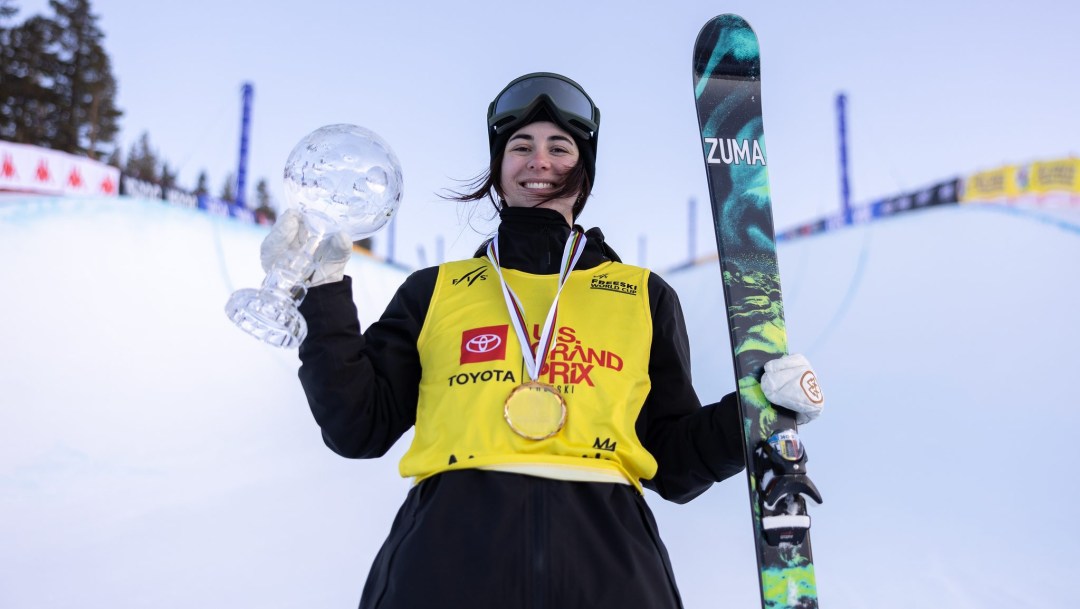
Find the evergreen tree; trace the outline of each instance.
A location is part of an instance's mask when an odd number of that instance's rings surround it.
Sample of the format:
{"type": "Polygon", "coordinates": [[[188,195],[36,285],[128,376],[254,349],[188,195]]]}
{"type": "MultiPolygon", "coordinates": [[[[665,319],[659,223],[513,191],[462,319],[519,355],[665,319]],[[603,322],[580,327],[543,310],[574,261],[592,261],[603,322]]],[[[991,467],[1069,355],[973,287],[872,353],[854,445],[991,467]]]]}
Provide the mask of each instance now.
{"type": "Polygon", "coordinates": [[[123,114],[115,105],[116,83],[111,67],[111,62],[102,45],[104,35],[97,24],[98,16],[92,13],[89,0],[49,0],[54,13],[55,28],[50,47],[59,60],[60,71],[55,75],[54,90],[63,101],[56,118],[57,132],[53,147],[64,151],[101,158],[119,130],[118,118],[123,114]]]}
{"type": "Polygon", "coordinates": [[[209,194],[209,180],[206,171],[204,170],[199,173],[197,180],[197,184],[193,193],[198,196],[203,196],[209,194]]]}
{"type": "Polygon", "coordinates": [[[270,188],[267,184],[266,178],[261,178],[255,186],[255,202],[257,206],[255,209],[255,220],[261,225],[272,225],[274,220],[278,219],[278,213],[274,212],[273,205],[273,200],[270,196],[270,188]]]}
{"type": "Polygon", "coordinates": [[[151,146],[148,133],[144,131],[140,137],[132,146],[128,154],[128,158],[123,169],[124,174],[147,182],[158,183],[160,179],[158,155],[151,146]]]}
{"type": "Polygon", "coordinates": [[[272,224],[276,219],[276,213],[273,207],[272,200],[266,179],[264,178],[258,181],[255,191],[257,207],[254,211],[257,222],[261,224],[272,224]]]}
{"type": "Polygon", "coordinates": [[[121,151],[119,147],[116,147],[110,154],[105,162],[110,166],[114,167],[118,169],[123,169],[123,165],[121,151]]]}
{"type": "Polygon", "coordinates": [[[222,187],[222,190],[219,198],[225,201],[231,202],[235,202],[236,194],[236,177],[231,171],[226,177],[222,187]]]}
{"type": "Polygon", "coordinates": [[[177,178],[177,174],[176,170],[170,169],[168,162],[163,162],[162,165],[160,177],[160,184],[164,190],[176,188],[177,178]]]}
{"type": "Polygon", "coordinates": [[[92,13],[89,0],[49,0],[54,16],[35,16],[18,25],[10,25],[17,11],[12,0],[0,0],[0,137],[13,141],[102,158],[114,149],[113,143],[119,130],[118,120],[122,113],[115,105],[117,87],[109,58],[102,45],[104,36],[97,24],[97,16],[92,13]]]}
{"type": "Polygon", "coordinates": [[[258,180],[255,191],[257,207],[271,207],[271,198],[267,182],[265,178],[258,180]]]}
{"type": "Polygon", "coordinates": [[[51,48],[51,40],[55,37],[56,23],[42,16],[35,16],[18,25],[8,26],[17,11],[11,0],[0,0],[0,138],[19,143],[51,147],[57,135],[56,118],[64,101],[53,86],[60,69],[60,60],[51,48]]]}

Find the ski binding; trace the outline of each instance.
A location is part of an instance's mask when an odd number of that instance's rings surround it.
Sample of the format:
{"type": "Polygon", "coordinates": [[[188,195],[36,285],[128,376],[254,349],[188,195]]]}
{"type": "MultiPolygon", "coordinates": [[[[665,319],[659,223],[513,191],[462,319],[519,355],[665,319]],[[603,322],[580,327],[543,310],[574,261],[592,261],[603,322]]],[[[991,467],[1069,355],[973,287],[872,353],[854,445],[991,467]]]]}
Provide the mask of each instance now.
{"type": "Polygon", "coordinates": [[[769,437],[756,452],[756,471],[761,491],[762,511],[762,528],[768,543],[775,546],[784,543],[801,544],[812,522],[806,511],[806,496],[821,505],[822,499],[816,487],[806,474],[807,455],[796,430],[782,430],[769,437]]]}

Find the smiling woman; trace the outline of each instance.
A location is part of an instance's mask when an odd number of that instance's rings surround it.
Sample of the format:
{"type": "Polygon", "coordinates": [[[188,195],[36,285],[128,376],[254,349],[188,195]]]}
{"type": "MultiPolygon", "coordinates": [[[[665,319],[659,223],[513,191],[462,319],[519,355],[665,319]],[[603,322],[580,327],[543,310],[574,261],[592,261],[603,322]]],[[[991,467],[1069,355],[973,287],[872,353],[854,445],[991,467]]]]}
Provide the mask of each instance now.
{"type": "Polygon", "coordinates": [[[567,177],[578,163],[580,156],[577,146],[571,135],[553,123],[544,121],[531,123],[521,128],[511,136],[504,151],[501,166],[500,193],[509,207],[543,207],[559,211],[571,226],[574,219],[573,206],[581,200],[581,185],[566,181],[567,177]],[[572,192],[562,196],[565,191],[572,188],[572,192]]]}
{"type": "MultiPolygon", "coordinates": [[[[361,608],[463,608],[627,606],[665,609],[682,606],[668,556],[642,492],[645,487],[683,504],[743,468],[741,426],[733,394],[703,408],[691,383],[688,339],[678,297],[663,279],[644,268],[623,264],[596,227],[587,231],[574,224],[589,195],[595,174],[599,111],[581,87],[564,76],[538,72],[512,81],[488,107],[490,165],[474,192],[457,196],[461,201],[489,198],[500,212],[499,230],[471,258],[420,270],[404,281],[379,321],[360,334],[350,277],[312,287],[300,308],[308,323],[308,335],[299,348],[301,383],[327,446],[345,458],[381,457],[411,427],[414,439],[398,466],[402,475],[416,480],[370,572],[361,600],[361,608]]],[[[278,223],[266,242],[289,242],[287,225],[278,223]]]]}
{"type": "MultiPolygon", "coordinates": [[[[531,126],[538,123],[547,123],[558,132],[544,132],[545,143],[562,143],[561,150],[549,149],[550,155],[563,157],[573,149],[573,162],[556,164],[567,173],[555,176],[554,189],[543,193],[543,198],[549,200],[570,199],[570,214],[565,214],[570,224],[580,215],[590,194],[594,181],[600,112],[588,95],[577,83],[561,75],[549,73],[533,73],[511,81],[489,106],[488,113],[489,139],[491,158],[488,170],[473,182],[475,190],[449,198],[461,201],[475,201],[488,197],[498,212],[508,206],[525,206],[523,202],[508,201],[506,197],[507,184],[503,180],[503,174],[508,168],[504,163],[509,152],[510,140],[530,140],[535,151],[537,145],[531,126]]],[[[543,205],[532,197],[534,206],[543,205]]]]}

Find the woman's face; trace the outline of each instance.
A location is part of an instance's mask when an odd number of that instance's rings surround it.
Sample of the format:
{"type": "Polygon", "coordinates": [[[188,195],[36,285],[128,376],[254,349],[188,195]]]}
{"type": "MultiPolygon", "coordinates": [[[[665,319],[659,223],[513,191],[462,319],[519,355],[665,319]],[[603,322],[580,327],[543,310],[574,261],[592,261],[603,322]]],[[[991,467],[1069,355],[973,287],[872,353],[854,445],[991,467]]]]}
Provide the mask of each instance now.
{"type": "Polygon", "coordinates": [[[577,198],[577,192],[567,197],[545,202],[542,201],[561,187],[566,176],[579,161],[579,150],[571,135],[552,122],[534,122],[523,127],[514,133],[507,142],[501,166],[501,190],[507,205],[511,207],[540,207],[554,209],[566,217],[568,224],[573,224],[572,208],[577,198]]]}

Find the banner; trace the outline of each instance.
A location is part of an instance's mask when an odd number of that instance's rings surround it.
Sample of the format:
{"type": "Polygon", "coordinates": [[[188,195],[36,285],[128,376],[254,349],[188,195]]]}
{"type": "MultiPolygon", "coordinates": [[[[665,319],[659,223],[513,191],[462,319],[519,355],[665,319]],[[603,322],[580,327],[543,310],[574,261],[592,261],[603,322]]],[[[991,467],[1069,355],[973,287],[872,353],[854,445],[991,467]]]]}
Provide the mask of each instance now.
{"type": "MultiPolygon", "coordinates": [[[[1038,162],[1033,163],[1021,178],[1026,178],[1026,190],[1039,194],[1058,193],[1065,193],[1080,194],[1080,159],[1071,158],[1059,160],[1038,162]]],[[[1021,179],[1022,185],[1025,180],[1021,179]]]]}
{"type": "Polygon", "coordinates": [[[1023,165],[1012,165],[971,175],[965,180],[962,202],[979,202],[994,201],[1046,203],[1064,196],[1065,201],[1080,195],[1080,159],[1073,158],[1045,161],[1039,161],[1023,165]]]}
{"type": "Polygon", "coordinates": [[[119,190],[120,170],[97,161],[87,158],[29,145],[0,141],[0,191],[8,191],[55,195],[97,195],[116,196],[119,190]]]}
{"type": "Polygon", "coordinates": [[[1020,192],[1017,179],[1018,167],[1013,164],[996,169],[981,172],[968,176],[964,183],[964,191],[960,202],[989,201],[1007,199],[1017,196],[1020,192]]]}
{"type": "Polygon", "coordinates": [[[1056,205],[1075,206],[1080,202],[1080,158],[1070,158],[1006,166],[961,177],[950,178],[922,189],[874,201],[868,205],[852,208],[849,215],[843,212],[808,222],[776,234],[776,241],[781,242],[831,231],[850,224],[861,224],[907,212],[942,205],[975,202],[1022,204],[1033,203],[1048,208],[1056,205]]]}
{"type": "Polygon", "coordinates": [[[213,215],[232,218],[249,223],[272,224],[270,218],[264,214],[257,216],[256,212],[234,203],[205,195],[200,196],[175,188],[165,188],[157,184],[122,175],[120,170],[91,159],[29,145],[0,141],[0,191],[36,194],[70,196],[76,195],[117,196],[122,194],[131,197],[164,201],[175,206],[201,209],[213,215]]]}
{"type": "Polygon", "coordinates": [[[938,205],[957,203],[958,178],[951,179],[932,185],[921,190],[874,202],[870,206],[870,217],[875,218],[890,216],[895,214],[938,205]]]}
{"type": "Polygon", "coordinates": [[[199,195],[197,198],[197,208],[203,210],[212,215],[223,217],[230,217],[244,222],[253,223],[258,222],[254,211],[245,208],[234,202],[230,202],[219,198],[208,195],[199,195]]]}
{"type": "Polygon", "coordinates": [[[848,214],[842,211],[777,233],[776,242],[782,242],[836,230],[850,224],[862,224],[901,213],[939,205],[954,204],[958,202],[958,192],[961,178],[950,178],[919,190],[876,201],[868,205],[852,208],[848,214]]]}

